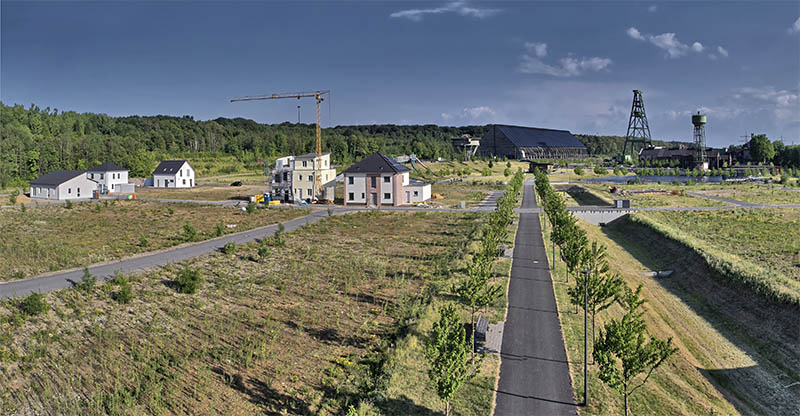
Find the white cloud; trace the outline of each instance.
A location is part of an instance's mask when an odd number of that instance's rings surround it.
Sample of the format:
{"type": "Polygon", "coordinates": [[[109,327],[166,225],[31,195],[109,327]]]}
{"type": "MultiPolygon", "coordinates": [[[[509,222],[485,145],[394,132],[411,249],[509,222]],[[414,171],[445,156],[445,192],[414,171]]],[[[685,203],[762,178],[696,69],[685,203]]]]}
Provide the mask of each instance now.
{"type": "Polygon", "coordinates": [[[728,57],[729,55],[728,51],[724,48],[722,46],[718,46],[717,49],[718,53],[722,56],[724,57],[728,57]]]}
{"type": "Polygon", "coordinates": [[[800,122],[800,96],[797,90],[793,91],[787,90],[779,90],[772,86],[766,86],[757,88],[747,87],[737,89],[734,98],[742,100],[743,105],[754,106],[758,110],[769,110],[778,121],[800,122]]]}
{"type": "Polygon", "coordinates": [[[688,49],[687,45],[680,42],[675,33],[663,33],[663,34],[652,36],[648,36],[648,40],[657,47],[666,51],[669,58],[675,58],[686,55],[688,49]]]}
{"type": "Polygon", "coordinates": [[[547,44],[545,43],[529,42],[525,42],[524,47],[530,52],[534,53],[538,57],[545,57],[547,54],[547,44]]]}
{"type": "Polygon", "coordinates": [[[717,56],[713,53],[708,55],[711,60],[717,60],[717,56]]]}
{"type": "Polygon", "coordinates": [[[641,34],[638,29],[634,27],[630,27],[627,31],[628,36],[629,36],[634,39],[641,40],[645,40],[645,39],[641,34]]]}
{"type": "MultiPolygon", "coordinates": [[[[667,57],[672,59],[687,55],[690,50],[698,53],[702,52],[706,49],[700,42],[696,41],[690,46],[679,41],[676,34],[672,32],[668,32],[657,35],[644,34],[634,27],[629,27],[626,32],[628,36],[634,39],[642,41],[647,41],[660,49],[665,51],[667,57]]],[[[718,52],[724,56],[727,56],[727,51],[718,46],[718,52]]],[[[710,59],[716,59],[716,56],[710,55],[710,59]]]]}
{"type": "Polygon", "coordinates": [[[495,118],[497,113],[493,108],[483,105],[485,106],[467,107],[463,108],[460,112],[454,113],[441,113],[442,120],[446,122],[471,123],[481,122],[486,123],[495,122],[495,118]]]}
{"type": "Polygon", "coordinates": [[[390,18],[405,18],[417,22],[422,20],[424,16],[437,14],[452,13],[467,17],[472,17],[480,19],[492,16],[500,12],[500,9],[492,9],[480,8],[468,6],[465,1],[452,1],[440,7],[424,9],[409,9],[396,12],[390,14],[390,18]]]}
{"type": "Polygon", "coordinates": [[[656,5],[652,5],[648,7],[648,12],[653,13],[657,11],[658,10],[658,6],[656,5]]]}
{"type": "Polygon", "coordinates": [[[496,112],[491,108],[487,106],[480,106],[476,107],[464,108],[463,112],[473,119],[486,115],[491,116],[495,116],[496,112]]]}
{"type": "Polygon", "coordinates": [[[800,33],[800,17],[798,17],[798,18],[788,30],[788,33],[792,34],[795,33],[800,33]]]}
{"type": "Polygon", "coordinates": [[[541,74],[559,77],[571,77],[580,75],[585,72],[592,71],[599,71],[604,70],[613,63],[611,59],[598,57],[578,57],[568,56],[560,59],[558,64],[548,64],[541,59],[547,56],[547,43],[525,42],[526,53],[521,56],[521,61],[517,69],[519,72],[529,74],[541,74]]]}

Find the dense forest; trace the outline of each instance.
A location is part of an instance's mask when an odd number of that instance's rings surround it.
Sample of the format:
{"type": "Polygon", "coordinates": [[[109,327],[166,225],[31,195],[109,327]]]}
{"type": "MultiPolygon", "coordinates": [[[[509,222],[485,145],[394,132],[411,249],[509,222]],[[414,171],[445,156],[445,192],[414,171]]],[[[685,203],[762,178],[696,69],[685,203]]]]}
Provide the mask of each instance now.
{"type": "MultiPolygon", "coordinates": [[[[285,123],[268,125],[241,118],[198,121],[192,117],[154,116],[113,117],[103,114],[67,112],[32,105],[27,109],[20,105],[8,106],[0,102],[0,187],[20,185],[42,174],[59,169],[85,169],[103,162],[113,162],[129,168],[133,177],[149,176],[159,161],[166,158],[223,155],[233,156],[247,168],[257,169],[258,160],[270,163],[275,157],[313,152],[314,124],[285,123]]],[[[414,153],[422,159],[457,158],[458,154],[449,139],[465,134],[481,137],[487,126],[444,127],[435,125],[361,125],[332,127],[323,129],[323,150],[331,153],[335,164],[348,164],[376,151],[394,155],[414,153]]],[[[625,138],[612,136],[576,135],[592,155],[612,155],[621,153],[625,138]]]]}

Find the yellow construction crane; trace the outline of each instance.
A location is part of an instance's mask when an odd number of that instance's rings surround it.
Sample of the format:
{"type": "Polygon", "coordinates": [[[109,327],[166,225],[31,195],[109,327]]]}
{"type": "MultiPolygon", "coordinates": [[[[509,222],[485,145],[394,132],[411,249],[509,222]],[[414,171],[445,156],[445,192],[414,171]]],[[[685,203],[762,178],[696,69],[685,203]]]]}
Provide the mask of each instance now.
{"type": "Polygon", "coordinates": [[[315,188],[313,191],[315,198],[321,190],[321,180],[320,175],[322,160],[320,116],[320,105],[324,100],[323,95],[330,93],[330,90],[322,90],[318,91],[289,93],[281,93],[257,96],[248,96],[233,98],[231,102],[275,99],[294,98],[298,99],[302,98],[311,97],[315,98],[316,102],[316,146],[315,150],[316,156],[314,163],[314,184],[315,188]]]}

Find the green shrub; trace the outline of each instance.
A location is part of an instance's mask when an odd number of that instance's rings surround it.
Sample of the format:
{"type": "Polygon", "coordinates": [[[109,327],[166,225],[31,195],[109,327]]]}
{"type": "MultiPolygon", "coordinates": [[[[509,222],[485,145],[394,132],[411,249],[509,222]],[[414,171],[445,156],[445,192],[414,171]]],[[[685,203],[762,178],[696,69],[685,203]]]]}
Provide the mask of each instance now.
{"type": "Polygon", "coordinates": [[[509,161],[506,163],[506,167],[510,169],[511,167],[511,162],[509,161]]]}
{"type": "Polygon", "coordinates": [[[75,286],[77,289],[87,293],[91,292],[96,284],[97,278],[90,273],[87,267],[84,267],[84,274],[80,283],[77,283],[75,286]]]}
{"type": "Polygon", "coordinates": [[[235,253],[236,249],[236,245],[234,241],[230,241],[226,243],[225,244],[222,251],[226,254],[230,255],[235,253]]]}
{"type": "Polygon", "coordinates": [[[42,294],[38,293],[33,293],[25,298],[21,304],[21,310],[26,314],[30,316],[39,315],[37,314],[45,313],[49,310],[50,306],[47,302],[42,294]]]}
{"type": "Polygon", "coordinates": [[[178,277],[175,285],[176,289],[179,293],[192,294],[198,290],[202,279],[199,271],[188,267],[186,267],[178,273],[178,277]]]}
{"type": "Polygon", "coordinates": [[[490,168],[484,168],[482,171],[482,175],[485,176],[491,176],[492,174],[492,172],[490,168]]]}
{"type": "Polygon", "coordinates": [[[168,207],[167,210],[168,214],[171,215],[175,212],[174,211],[173,209],[168,207]]]}
{"type": "Polygon", "coordinates": [[[187,223],[184,226],[184,238],[185,240],[190,242],[192,241],[196,241],[197,237],[197,231],[191,224],[187,223]]]}
{"type": "Polygon", "coordinates": [[[140,238],[139,245],[142,247],[148,247],[149,243],[146,237],[145,236],[141,236],[140,238]]]}
{"type": "Polygon", "coordinates": [[[221,236],[225,233],[225,229],[224,225],[220,223],[216,225],[215,234],[217,237],[221,236]]]}
{"type": "Polygon", "coordinates": [[[257,251],[260,258],[265,259],[269,257],[270,253],[270,247],[267,245],[263,243],[264,240],[261,241],[263,242],[258,246],[257,251]]]}
{"type": "Polygon", "coordinates": [[[576,175],[582,176],[584,173],[584,172],[583,168],[579,167],[575,167],[573,171],[576,175]]]}
{"type": "Polygon", "coordinates": [[[117,302],[123,304],[127,304],[133,299],[132,289],[131,285],[126,280],[120,287],[119,291],[116,293],[114,297],[117,302]]]}
{"type": "Polygon", "coordinates": [[[506,168],[503,173],[505,177],[507,177],[511,175],[511,171],[510,168],[506,168]]]}
{"type": "Polygon", "coordinates": [[[281,247],[285,246],[286,242],[286,237],[285,239],[284,232],[285,228],[283,224],[282,223],[278,225],[278,229],[276,231],[273,236],[273,245],[277,247],[281,247]]]}
{"type": "Polygon", "coordinates": [[[101,212],[101,205],[99,203],[94,205],[94,208],[96,212],[101,212]]]}
{"type": "Polygon", "coordinates": [[[782,185],[786,185],[788,183],[789,179],[788,175],[784,174],[782,175],[781,176],[780,182],[782,185]]]}
{"type": "Polygon", "coordinates": [[[594,173],[598,175],[606,175],[608,174],[608,170],[605,168],[601,166],[599,166],[594,168],[594,173]]]}
{"type": "Polygon", "coordinates": [[[16,205],[17,201],[17,198],[19,194],[19,191],[17,190],[13,190],[15,191],[12,191],[9,197],[9,201],[11,205],[16,205]]]}
{"type": "Polygon", "coordinates": [[[71,209],[73,208],[73,204],[71,200],[66,200],[65,208],[67,209],[71,209]]]}
{"type": "Polygon", "coordinates": [[[491,159],[488,163],[488,166],[490,169],[493,168],[494,164],[492,160],[491,159]]]}
{"type": "Polygon", "coordinates": [[[20,204],[20,209],[22,213],[26,212],[26,208],[24,203],[22,204],[20,204]]]}
{"type": "Polygon", "coordinates": [[[255,203],[251,202],[250,202],[247,204],[245,209],[248,214],[253,214],[251,213],[255,212],[257,207],[255,203]]]}

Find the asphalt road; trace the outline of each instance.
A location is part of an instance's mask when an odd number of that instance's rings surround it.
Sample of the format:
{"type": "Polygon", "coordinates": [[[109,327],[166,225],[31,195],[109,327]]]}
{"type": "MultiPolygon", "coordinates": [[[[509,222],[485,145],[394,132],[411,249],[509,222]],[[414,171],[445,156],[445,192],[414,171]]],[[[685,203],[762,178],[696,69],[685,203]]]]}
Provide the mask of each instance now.
{"type": "MultiPolygon", "coordinates": [[[[576,411],[569,373],[569,369],[548,264],[537,213],[522,213],[515,241],[508,298],[508,309],[501,350],[501,363],[495,410],[495,416],[542,415],[575,415],[576,411]]],[[[530,210],[536,207],[533,187],[526,183],[524,189],[522,210],[530,210]]]]}
{"type": "MultiPolygon", "coordinates": [[[[200,242],[131,257],[111,262],[89,266],[89,272],[100,280],[113,276],[116,272],[129,273],[150,269],[220,250],[229,241],[241,244],[273,235],[279,226],[276,224],[200,242]]],[[[70,287],[81,281],[83,274],[83,269],[74,269],[65,271],[50,273],[35,278],[17,281],[4,282],[0,283],[0,299],[23,296],[33,292],[46,292],[70,287]]],[[[314,223],[327,216],[327,210],[315,210],[311,214],[288,221],[284,223],[286,232],[294,230],[308,223],[314,223]]],[[[350,211],[344,210],[337,210],[336,214],[343,214],[350,211]]]]}

